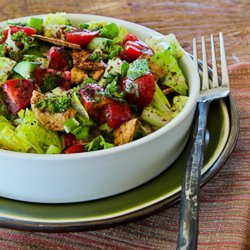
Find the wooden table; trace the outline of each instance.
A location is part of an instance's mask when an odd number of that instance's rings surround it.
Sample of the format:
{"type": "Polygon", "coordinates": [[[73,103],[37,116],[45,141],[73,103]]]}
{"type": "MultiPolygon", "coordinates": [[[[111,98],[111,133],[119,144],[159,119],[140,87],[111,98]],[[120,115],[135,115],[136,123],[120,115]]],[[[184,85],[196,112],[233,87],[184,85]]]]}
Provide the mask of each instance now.
{"type": "MultiPolygon", "coordinates": [[[[240,133],[237,145],[230,158],[222,169],[201,191],[200,228],[199,249],[245,249],[250,248],[249,241],[250,217],[249,219],[250,202],[250,86],[250,2],[246,0],[230,0],[220,1],[216,0],[194,1],[173,0],[169,1],[156,1],[148,0],[132,1],[126,0],[116,1],[112,0],[78,1],[69,0],[65,1],[23,0],[0,0],[0,21],[17,17],[52,12],[85,13],[115,17],[138,23],[165,34],[173,32],[186,50],[191,51],[191,41],[193,37],[207,36],[223,31],[225,38],[225,42],[231,79],[231,90],[239,112],[240,120],[240,133]]],[[[142,249],[174,249],[176,245],[178,225],[179,204],[154,215],[119,226],[107,229],[75,233],[54,234],[22,232],[10,229],[0,228],[0,249],[56,249],[142,249]]]]}

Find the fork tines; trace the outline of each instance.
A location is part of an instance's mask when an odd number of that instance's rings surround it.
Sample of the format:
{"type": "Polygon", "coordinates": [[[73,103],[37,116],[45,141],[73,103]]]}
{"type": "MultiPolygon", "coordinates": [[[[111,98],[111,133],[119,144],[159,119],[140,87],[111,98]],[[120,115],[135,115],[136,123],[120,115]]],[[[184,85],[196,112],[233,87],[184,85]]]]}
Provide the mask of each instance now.
{"type": "MultiPolygon", "coordinates": [[[[212,77],[212,81],[209,81],[208,72],[208,67],[206,49],[206,45],[205,38],[203,35],[201,39],[202,53],[202,70],[203,74],[202,81],[202,89],[200,90],[206,90],[210,88],[215,88],[219,86],[216,58],[215,48],[214,37],[212,33],[210,37],[211,47],[212,71],[213,72],[212,77]]],[[[229,86],[229,80],[225,52],[223,36],[222,32],[220,32],[219,35],[220,54],[221,62],[221,86],[229,86]]],[[[196,40],[194,37],[193,42],[193,58],[195,65],[195,66],[198,71],[197,49],[196,40]]]]}

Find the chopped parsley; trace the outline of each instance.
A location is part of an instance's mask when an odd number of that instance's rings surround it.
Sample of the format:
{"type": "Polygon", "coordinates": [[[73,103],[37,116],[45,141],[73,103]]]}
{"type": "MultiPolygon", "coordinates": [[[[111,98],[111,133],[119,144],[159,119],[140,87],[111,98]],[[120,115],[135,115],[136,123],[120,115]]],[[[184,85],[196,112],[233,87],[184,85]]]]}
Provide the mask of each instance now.
{"type": "Polygon", "coordinates": [[[106,80],[106,82],[105,95],[109,97],[114,99],[118,99],[123,100],[125,96],[125,93],[121,91],[119,86],[118,83],[120,76],[115,74],[109,74],[105,80],[106,80]]]}
{"type": "Polygon", "coordinates": [[[70,97],[66,96],[49,96],[51,97],[46,97],[39,100],[35,105],[35,106],[41,110],[46,110],[53,114],[54,113],[62,113],[64,112],[71,107],[71,102],[70,97]]]}
{"type": "Polygon", "coordinates": [[[80,24],[79,27],[81,29],[88,29],[89,25],[90,24],[85,23],[84,24],[80,24]]]}

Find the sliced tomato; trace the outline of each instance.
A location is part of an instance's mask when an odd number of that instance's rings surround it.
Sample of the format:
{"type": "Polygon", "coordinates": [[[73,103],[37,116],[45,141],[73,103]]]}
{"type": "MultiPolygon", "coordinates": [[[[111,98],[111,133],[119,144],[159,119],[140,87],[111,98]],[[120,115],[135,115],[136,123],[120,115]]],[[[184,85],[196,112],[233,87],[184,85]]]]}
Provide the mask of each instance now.
{"type": "Polygon", "coordinates": [[[85,85],[83,88],[80,89],[79,94],[80,94],[82,103],[85,108],[90,116],[92,120],[98,120],[100,111],[101,108],[108,103],[112,102],[112,100],[105,96],[104,95],[104,89],[100,85],[93,83],[85,85]]]}
{"type": "Polygon", "coordinates": [[[137,105],[141,107],[144,107],[148,105],[152,101],[155,91],[155,81],[153,75],[150,73],[136,79],[133,81],[127,79],[123,79],[122,85],[122,89],[125,91],[126,95],[126,99],[128,103],[137,105]]]}
{"type": "Polygon", "coordinates": [[[48,52],[47,55],[47,57],[49,61],[49,68],[62,71],[69,70],[70,66],[69,59],[69,57],[67,53],[64,48],[56,47],[57,46],[52,46],[48,52]]]}
{"type": "Polygon", "coordinates": [[[67,41],[72,43],[77,44],[84,47],[85,46],[95,37],[99,34],[99,30],[95,31],[83,30],[81,31],[74,31],[66,33],[66,39],[67,41]]]}
{"type": "Polygon", "coordinates": [[[133,34],[129,33],[125,36],[124,41],[125,44],[127,41],[138,41],[139,39],[133,34]]]}
{"type": "Polygon", "coordinates": [[[79,143],[74,145],[73,145],[68,148],[64,150],[64,154],[80,153],[85,151],[83,150],[85,150],[84,145],[83,145],[79,143]]]}
{"type": "Polygon", "coordinates": [[[151,56],[155,54],[154,53],[152,49],[146,44],[140,40],[134,35],[129,33],[124,39],[123,44],[123,49],[120,54],[121,58],[126,60],[130,62],[135,60],[141,56],[141,55],[146,54],[151,56]]]}
{"type": "Polygon", "coordinates": [[[33,74],[36,84],[38,85],[43,93],[50,91],[55,88],[58,87],[60,87],[66,90],[70,89],[71,83],[71,72],[69,71],[63,71],[65,72],[58,71],[54,69],[46,68],[48,69],[43,69],[39,67],[38,67],[34,70],[33,74]]]}
{"type": "Polygon", "coordinates": [[[100,119],[102,123],[107,123],[109,127],[114,128],[118,128],[122,123],[127,121],[131,119],[132,117],[132,113],[130,108],[128,104],[124,103],[116,102],[118,101],[113,101],[113,102],[106,104],[103,108],[101,112],[101,116],[100,119]]]}
{"type": "MultiPolygon", "coordinates": [[[[18,26],[14,25],[10,25],[9,28],[11,32],[11,34],[17,33],[18,31],[22,31],[24,33],[28,36],[32,36],[32,35],[36,34],[36,29],[35,29],[28,27],[18,26]]],[[[8,29],[3,32],[5,32],[9,33],[8,32],[8,29]]]]}
{"type": "Polygon", "coordinates": [[[28,79],[11,79],[13,80],[8,80],[2,84],[2,88],[3,96],[5,103],[10,112],[14,115],[18,113],[21,109],[28,107],[30,104],[30,100],[32,96],[32,92],[36,89],[36,85],[35,84],[32,80],[28,79]]]}

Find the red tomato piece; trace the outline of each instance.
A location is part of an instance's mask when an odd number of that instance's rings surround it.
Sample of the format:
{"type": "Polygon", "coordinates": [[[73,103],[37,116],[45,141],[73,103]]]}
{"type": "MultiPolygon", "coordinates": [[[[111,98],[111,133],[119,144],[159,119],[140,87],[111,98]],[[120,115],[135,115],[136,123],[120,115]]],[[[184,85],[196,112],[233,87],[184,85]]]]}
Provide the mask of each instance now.
{"type": "Polygon", "coordinates": [[[142,47],[135,42],[129,41],[125,43],[124,51],[125,53],[125,59],[130,62],[135,60],[139,58],[143,53],[142,49],[144,48],[142,47]]]}
{"type": "Polygon", "coordinates": [[[52,46],[48,52],[47,57],[49,61],[49,68],[50,68],[62,71],[69,70],[70,66],[69,62],[69,58],[64,49],[59,47],[53,46],[52,46]]]}
{"type": "Polygon", "coordinates": [[[47,70],[45,69],[39,68],[41,67],[36,67],[34,71],[33,70],[33,75],[36,83],[38,86],[42,86],[43,84],[44,76],[47,72],[47,70]]]}
{"type": "Polygon", "coordinates": [[[76,144],[64,150],[64,154],[66,154],[79,153],[84,152],[85,149],[83,145],[79,143],[80,144],[76,144]]]}
{"type": "Polygon", "coordinates": [[[110,103],[105,105],[102,110],[100,119],[102,123],[107,123],[109,127],[114,128],[118,128],[122,123],[127,121],[131,119],[132,117],[132,113],[130,108],[128,104],[114,101],[110,103]]]}
{"type": "Polygon", "coordinates": [[[152,49],[146,44],[140,40],[134,35],[129,33],[125,38],[123,42],[124,46],[123,45],[123,50],[120,54],[121,58],[126,60],[130,62],[135,60],[139,57],[144,54],[150,55],[150,56],[154,55],[154,53],[152,49]]]}
{"type": "Polygon", "coordinates": [[[104,96],[104,88],[99,85],[94,83],[92,84],[88,84],[84,86],[84,87],[80,89],[79,94],[80,94],[82,103],[85,108],[90,116],[92,120],[98,120],[99,115],[100,111],[101,108],[108,103],[112,102],[112,100],[107,97],[104,96]]]}
{"type": "Polygon", "coordinates": [[[16,32],[20,31],[24,33],[28,36],[32,36],[32,35],[36,34],[36,30],[32,28],[20,26],[16,26],[10,25],[9,28],[4,30],[3,33],[3,38],[0,42],[0,44],[3,44],[5,42],[6,38],[7,40],[9,29],[11,34],[18,33],[16,32]]]}
{"type": "Polygon", "coordinates": [[[70,89],[71,81],[71,72],[69,71],[65,71],[63,72],[48,68],[49,69],[43,69],[39,67],[38,67],[34,70],[33,74],[36,84],[41,88],[42,92],[46,92],[52,90],[52,89],[60,86],[61,87],[66,90],[70,89]]]}
{"type": "Polygon", "coordinates": [[[65,71],[64,73],[63,71],[62,77],[62,81],[60,85],[63,89],[68,90],[70,89],[71,83],[71,72],[69,71],[65,71]]]}
{"type": "MultiPolygon", "coordinates": [[[[11,32],[11,34],[17,33],[18,31],[22,31],[24,33],[28,36],[32,36],[32,35],[36,34],[36,29],[30,28],[31,27],[16,26],[10,25],[9,28],[11,32]]],[[[8,34],[8,29],[7,32],[8,34]]]]}
{"type": "Polygon", "coordinates": [[[64,142],[65,148],[68,148],[76,144],[77,144],[77,140],[75,136],[73,134],[69,133],[67,134],[65,134],[64,137],[64,142]]]}
{"type": "Polygon", "coordinates": [[[32,92],[36,89],[36,85],[35,84],[32,80],[28,79],[11,79],[13,80],[8,80],[2,84],[3,98],[7,107],[11,113],[15,115],[16,114],[22,109],[28,107],[30,104],[30,100],[32,96],[32,92]]]}
{"type": "Polygon", "coordinates": [[[139,39],[134,35],[130,33],[129,33],[125,36],[124,41],[124,43],[128,41],[138,41],[139,39]]]}
{"type": "Polygon", "coordinates": [[[84,30],[80,31],[74,31],[66,33],[66,40],[69,42],[80,45],[81,46],[85,46],[95,37],[99,34],[99,30],[95,31],[84,30]]]}
{"type": "Polygon", "coordinates": [[[136,79],[133,81],[127,80],[129,79],[124,79],[122,83],[122,88],[126,93],[126,100],[131,104],[135,104],[141,107],[145,107],[145,106],[149,105],[153,98],[155,91],[155,81],[153,75],[150,73],[136,79]]]}

